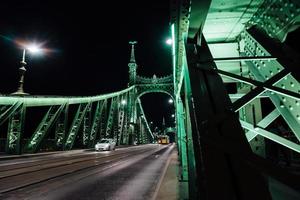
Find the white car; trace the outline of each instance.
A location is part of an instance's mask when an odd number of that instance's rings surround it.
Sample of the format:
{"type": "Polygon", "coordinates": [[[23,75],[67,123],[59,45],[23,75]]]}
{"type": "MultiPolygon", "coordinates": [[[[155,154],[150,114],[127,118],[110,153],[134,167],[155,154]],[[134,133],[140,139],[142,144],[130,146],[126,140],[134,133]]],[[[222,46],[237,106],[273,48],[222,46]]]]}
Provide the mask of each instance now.
{"type": "Polygon", "coordinates": [[[97,143],[95,146],[95,150],[98,151],[102,150],[106,150],[110,151],[111,150],[115,150],[116,143],[113,139],[109,139],[109,138],[107,139],[102,139],[98,142],[97,143]]]}

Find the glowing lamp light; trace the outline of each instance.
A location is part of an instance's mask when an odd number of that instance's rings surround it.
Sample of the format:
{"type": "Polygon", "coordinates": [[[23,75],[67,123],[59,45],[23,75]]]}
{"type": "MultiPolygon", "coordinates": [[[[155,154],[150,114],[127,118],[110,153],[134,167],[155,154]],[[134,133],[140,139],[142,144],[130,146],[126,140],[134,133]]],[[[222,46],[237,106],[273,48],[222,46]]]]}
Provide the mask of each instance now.
{"type": "Polygon", "coordinates": [[[31,44],[27,46],[26,45],[26,49],[30,51],[32,53],[37,54],[35,53],[39,53],[43,50],[40,48],[38,48],[40,47],[35,44],[31,44]]]}
{"type": "Polygon", "coordinates": [[[171,38],[169,38],[166,40],[166,44],[171,45],[172,45],[173,42],[171,38]]]}
{"type": "Polygon", "coordinates": [[[123,105],[127,104],[126,103],[126,100],[122,100],[121,103],[123,105]]]}
{"type": "Polygon", "coordinates": [[[173,118],[176,116],[173,114],[170,116],[173,118]]]}
{"type": "Polygon", "coordinates": [[[170,98],[168,101],[170,105],[171,104],[173,103],[173,99],[170,98]]]}

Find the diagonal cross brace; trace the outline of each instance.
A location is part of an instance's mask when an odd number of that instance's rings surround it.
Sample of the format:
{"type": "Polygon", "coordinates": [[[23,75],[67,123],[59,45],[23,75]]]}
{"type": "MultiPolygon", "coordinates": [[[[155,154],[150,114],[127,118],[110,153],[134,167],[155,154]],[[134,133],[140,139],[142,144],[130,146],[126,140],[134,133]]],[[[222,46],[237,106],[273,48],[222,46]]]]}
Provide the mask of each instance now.
{"type": "MultiPolygon", "coordinates": [[[[268,80],[264,82],[261,82],[253,80],[243,77],[227,72],[225,72],[221,70],[216,70],[220,73],[234,78],[238,78],[244,82],[257,86],[256,88],[252,90],[241,98],[234,102],[232,108],[235,112],[236,112],[246,105],[258,96],[262,94],[266,89],[271,89],[274,91],[279,92],[280,88],[272,86],[274,84],[278,81],[285,77],[288,73],[287,71],[283,70],[268,80]]],[[[294,97],[298,97],[300,98],[299,94],[297,94],[295,93],[294,97]]]]}
{"type": "MultiPolygon", "coordinates": [[[[275,109],[270,113],[256,125],[262,128],[265,128],[270,124],[279,116],[280,116],[279,110],[275,109]]],[[[253,139],[258,135],[257,133],[250,130],[250,131],[247,132],[246,135],[248,142],[249,142],[253,139]]]]}
{"type": "Polygon", "coordinates": [[[297,152],[300,153],[300,145],[290,141],[271,132],[267,131],[262,128],[253,128],[255,127],[251,124],[247,122],[240,120],[240,122],[243,128],[247,129],[273,141],[280,144],[297,152]]]}

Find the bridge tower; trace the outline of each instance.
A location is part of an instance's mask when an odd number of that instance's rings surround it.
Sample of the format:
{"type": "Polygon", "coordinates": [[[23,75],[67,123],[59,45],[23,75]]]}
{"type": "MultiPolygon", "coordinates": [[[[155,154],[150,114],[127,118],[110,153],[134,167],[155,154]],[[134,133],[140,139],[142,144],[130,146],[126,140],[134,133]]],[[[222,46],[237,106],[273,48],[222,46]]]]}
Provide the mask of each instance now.
{"type": "Polygon", "coordinates": [[[131,86],[135,84],[136,82],[136,75],[137,65],[135,59],[135,54],[134,45],[137,44],[137,41],[130,41],[129,44],[131,44],[131,54],[130,61],[128,65],[129,69],[129,86],[131,86]]]}

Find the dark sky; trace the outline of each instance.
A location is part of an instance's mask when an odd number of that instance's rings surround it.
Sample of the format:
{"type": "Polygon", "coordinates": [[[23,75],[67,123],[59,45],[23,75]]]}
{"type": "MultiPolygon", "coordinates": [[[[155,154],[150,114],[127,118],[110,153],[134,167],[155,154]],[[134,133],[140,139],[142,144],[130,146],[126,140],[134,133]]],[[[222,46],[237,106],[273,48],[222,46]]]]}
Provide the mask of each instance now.
{"type": "MultiPolygon", "coordinates": [[[[25,79],[25,91],[34,95],[69,95],[76,96],[93,95],[116,91],[127,87],[128,77],[128,63],[130,50],[128,40],[138,40],[136,58],[139,66],[138,74],[151,76],[155,73],[157,75],[167,75],[171,73],[171,48],[165,44],[165,40],[170,36],[169,23],[169,0],[133,1],[59,1],[55,0],[49,1],[11,1],[1,1],[0,8],[0,93],[7,94],[15,91],[17,86],[19,62],[21,58],[22,50],[15,42],[20,40],[39,41],[44,43],[44,47],[51,50],[46,54],[39,56],[28,55],[26,59],[28,64],[25,79]]],[[[169,115],[167,102],[168,97],[160,95],[156,97],[149,95],[143,98],[146,115],[152,120],[157,117],[157,124],[164,115],[169,115]],[[157,107],[166,107],[168,114],[164,114],[163,109],[154,109],[154,102],[161,104],[157,107]]]]}

